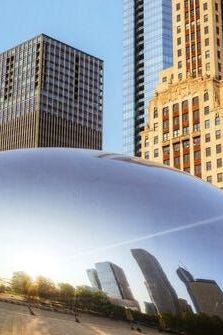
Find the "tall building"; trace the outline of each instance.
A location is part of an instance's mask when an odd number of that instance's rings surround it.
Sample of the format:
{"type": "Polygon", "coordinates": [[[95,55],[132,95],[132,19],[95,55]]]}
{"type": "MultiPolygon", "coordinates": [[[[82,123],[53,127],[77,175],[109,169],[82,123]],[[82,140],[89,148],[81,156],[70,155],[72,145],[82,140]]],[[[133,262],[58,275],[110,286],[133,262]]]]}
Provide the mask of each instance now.
{"type": "Polygon", "coordinates": [[[177,295],[174,289],[170,283],[167,277],[160,264],[154,256],[149,253],[145,250],[141,249],[132,249],[131,251],[133,256],[138,264],[143,274],[145,279],[145,283],[149,293],[152,302],[156,307],[157,311],[160,313],[171,313],[175,314],[180,312],[179,304],[177,295]]]}
{"type": "Polygon", "coordinates": [[[190,278],[194,278],[190,275],[189,277],[188,274],[189,272],[185,270],[186,275],[185,277],[183,273],[185,269],[181,268],[177,270],[178,277],[183,281],[186,286],[188,292],[194,305],[195,309],[197,313],[204,313],[210,316],[214,316],[214,315],[218,316],[223,319],[223,292],[214,280],[198,279],[194,280],[190,280],[190,278]]]}
{"type": "Polygon", "coordinates": [[[194,281],[194,279],[190,272],[182,267],[179,267],[176,272],[177,272],[178,277],[185,283],[186,286],[188,282],[194,281]]]}
{"type": "Polygon", "coordinates": [[[141,142],[140,133],[143,129],[147,118],[146,107],[147,101],[151,98],[159,78],[159,71],[172,65],[172,45],[171,10],[171,0],[158,0],[154,1],[148,0],[124,0],[124,15],[123,70],[123,140],[124,152],[127,154],[140,156],[141,152],[141,142]]]}
{"type": "Polygon", "coordinates": [[[214,184],[223,189],[223,159],[222,155],[223,115],[223,88],[222,73],[223,69],[222,0],[172,0],[173,26],[173,66],[160,72],[160,80],[154,95],[149,104],[148,113],[150,117],[147,127],[142,133],[142,157],[183,170],[214,184]]]}
{"type": "Polygon", "coordinates": [[[122,268],[121,268],[115,264],[108,262],[100,262],[95,264],[99,280],[101,284],[102,289],[109,297],[122,299],[129,300],[134,300],[134,298],[130,288],[126,277],[124,272],[122,268]]]}
{"type": "Polygon", "coordinates": [[[33,147],[71,147],[101,149],[102,145],[103,88],[103,62],[99,59],[45,35],[42,34],[36,37],[0,54],[0,150],[33,147]]]}
{"type": "Polygon", "coordinates": [[[87,274],[90,282],[93,288],[98,290],[102,290],[101,284],[99,279],[98,276],[96,269],[87,269],[87,274]]]}

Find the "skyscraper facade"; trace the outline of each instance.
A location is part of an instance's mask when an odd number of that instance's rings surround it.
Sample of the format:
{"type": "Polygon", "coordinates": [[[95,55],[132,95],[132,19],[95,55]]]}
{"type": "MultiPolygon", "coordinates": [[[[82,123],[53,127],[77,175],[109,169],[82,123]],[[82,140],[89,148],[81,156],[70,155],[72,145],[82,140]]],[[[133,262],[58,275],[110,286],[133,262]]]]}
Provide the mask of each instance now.
{"type": "Polygon", "coordinates": [[[98,277],[98,275],[96,269],[87,269],[87,274],[90,282],[93,288],[98,289],[96,290],[100,290],[102,289],[100,281],[98,277]]]}
{"type": "Polygon", "coordinates": [[[222,156],[223,150],[222,144],[223,128],[223,83],[222,79],[223,73],[223,32],[222,1],[218,0],[172,0],[173,26],[173,66],[160,72],[160,80],[154,95],[149,104],[148,113],[150,122],[142,133],[142,157],[177,168],[208,181],[218,187],[223,189],[223,160],[222,156]]]}
{"type": "Polygon", "coordinates": [[[218,316],[223,319],[223,293],[219,286],[214,280],[200,279],[194,279],[192,275],[188,271],[183,268],[178,268],[177,273],[179,277],[184,283],[190,296],[194,306],[197,313],[204,313],[210,316],[214,316],[214,315],[218,316]]]}
{"type": "Polygon", "coordinates": [[[141,145],[140,132],[142,131],[147,120],[147,113],[145,112],[147,101],[151,98],[159,78],[159,71],[172,65],[172,53],[171,0],[158,0],[154,1],[148,0],[124,0],[124,16],[123,67],[124,71],[123,76],[123,140],[124,152],[130,155],[135,155],[139,156],[141,152],[141,145]]]}
{"type": "Polygon", "coordinates": [[[171,313],[175,314],[180,312],[179,303],[177,295],[174,289],[170,283],[165,273],[156,258],[145,250],[141,249],[132,249],[131,251],[133,256],[138,264],[144,276],[145,280],[145,284],[147,288],[152,302],[156,307],[157,311],[160,313],[171,313]]]}
{"type": "Polygon", "coordinates": [[[99,280],[101,284],[102,289],[109,297],[122,299],[129,300],[134,300],[134,298],[130,288],[126,277],[124,272],[122,268],[121,268],[115,264],[108,262],[100,262],[95,264],[99,280]]]}
{"type": "Polygon", "coordinates": [[[72,147],[101,149],[102,143],[103,89],[103,62],[99,59],[45,35],[42,34],[11,49],[0,54],[0,150],[4,150],[29,147],[72,147]]]}

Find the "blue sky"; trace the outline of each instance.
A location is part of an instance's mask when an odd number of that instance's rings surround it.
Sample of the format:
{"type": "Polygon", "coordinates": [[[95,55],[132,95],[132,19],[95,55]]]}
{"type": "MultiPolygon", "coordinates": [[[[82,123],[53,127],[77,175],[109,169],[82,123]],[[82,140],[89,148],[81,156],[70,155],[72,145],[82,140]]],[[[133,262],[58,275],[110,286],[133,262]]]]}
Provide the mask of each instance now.
{"type": "Polygon", "coordinates": [[[11,0],[13,1],[2,0],[1,3],[1,14],[0,27],[0,52],[5,50],[15,45],[40,33],[44,33],[63,41],[98,57],[104,60],[104,81],[104,149],[110,151],[121,152],[122,148],[122,0],[40,0],[36,1],[24,0],[11,0]]]}

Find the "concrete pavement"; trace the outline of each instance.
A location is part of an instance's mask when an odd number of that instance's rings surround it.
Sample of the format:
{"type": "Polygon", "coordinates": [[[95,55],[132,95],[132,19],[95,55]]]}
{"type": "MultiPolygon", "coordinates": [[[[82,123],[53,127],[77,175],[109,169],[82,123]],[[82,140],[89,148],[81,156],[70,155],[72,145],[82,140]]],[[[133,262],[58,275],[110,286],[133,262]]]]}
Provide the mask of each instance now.
{"type": "MultiPolygon", "coordinates": [[[[127,335],[131,334],[134,335],[139,333],[131,330],[128,324],[124,322],[111,320],[106,318],[97,317],[86,314],[80,314],[80,323],[76,323],[73,316],[60,313],[51,312],[33,308],[35,315],[31,315],[28,307],[2,302],[0,302],[0,335],[127,335]]],[[[159,334],[158,331],[147,328],[143,328],[143,334],[155,335],[159,334]]]]}

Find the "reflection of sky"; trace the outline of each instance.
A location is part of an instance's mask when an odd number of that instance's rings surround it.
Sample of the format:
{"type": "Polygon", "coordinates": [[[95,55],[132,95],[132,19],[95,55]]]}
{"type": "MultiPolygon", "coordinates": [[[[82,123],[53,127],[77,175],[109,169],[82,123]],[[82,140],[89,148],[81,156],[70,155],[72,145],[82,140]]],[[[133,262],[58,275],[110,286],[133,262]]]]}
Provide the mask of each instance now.
{"type": "Polygon", "coordinates": [[[195,277],[213,279],[223,286],[221,268],[223,252],[222,246],[223,230],[221,219],[213,223],[206,221],[223,215],[223,196],[222,192],[201,181],[184,174],[160,167],[150,167],[103,158],[95,158],[93,154],[89,154],[73,150],[32,150],[20,152],[0,153],[0,216],[2,240],[0,246],[1,253],[5,262],[1,264],[0,273],[4,276],[10,275],[12,271],[33,268],[32,260],[43,274],[50,275],[59,280],[66,280],[74,284],[89,284],[84,270],[96,262],[108,260],[120,265],[125,271],[136,297],[148,301],[148,295],[144,287],[142,275],[129,250],[136,247],[144,248],[155,255],[181,297],[185,294],[185,289],[175,272],[179,264],[185,264],[195,277]],[[151,234],[170,231],[169,233],[149,238],[151,234]],[[198,226],[191,229],[190,225],[197,222],[198,226]],[[149,234],[146,240],[136,240],[149,234]],[[177,231],[182,226],[190,228],[177,231]],[[132,243],[119,245],[120,241],[132,243]],[[39,259],[43,259],[44,266],[40,264],[39,259]]]}

